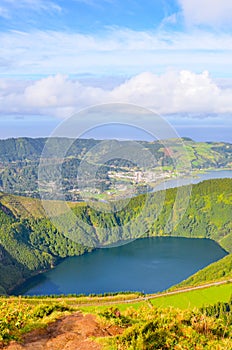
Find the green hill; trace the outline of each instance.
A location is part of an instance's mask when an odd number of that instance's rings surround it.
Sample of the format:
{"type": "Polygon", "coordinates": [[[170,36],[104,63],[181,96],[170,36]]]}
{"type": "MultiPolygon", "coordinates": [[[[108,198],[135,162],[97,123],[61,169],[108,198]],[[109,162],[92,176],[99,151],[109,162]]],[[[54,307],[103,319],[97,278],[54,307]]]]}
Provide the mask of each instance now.
{"type": "MultiPolygon", "coordinates": [[[[130,162],[123,159],[114,159],[110,160],[105,164],[101,164],[101,160],[102,153],[110,151],[110,142],[115,147],[121,146],[128,149],[133,149],[133,141],[123,141],[109,140],[107,144],[101,148],[96,152],[95,146],[100,144],[101,140],[87,139],[79,139],[75,140],[64,138],[53,138],[49,140],[49,149],[44,155],[44,164],[45,172],[51,172],[47,175],[48,183],[50,178],[56,178],[49,175],[55,172],[62,162],[62,185],[66,200],[80,200],[79,185],[77,178],[77,169],[81,161],[86,154],[90,155],[91,159],[99,166],[98,179],[96,186],[100,194],[106,195],[109,189],[113,191],[115,182],[122,183],[129,188],[132,183],[128,179],[137,169],[135,165],[130,162]],[[69,150],[62,160],[61,155],[64,149],[69,150]],[[120,179],[116,176],[120,174],[120,179]]],[[[141,149],[144,158],[154,156],[155,161],[149,169],[154,175],[161,174],[166,172],[166,176],[175,176],[176,171],[175,164],[177,158],[181,174],[188,173],[186,166],[186,156],[190,167],[194,173],[204,170],[232,168],[232,145],[227,143],[205,143],[195,142],[190,139],[184,139],[184,148],[181,140],[173,139],[174,140],[150,142],[142,141],[136,141],[141,149]]],[[[42,153],[48,139],[44,138],[11,138],[13,139],[0,140],[0,188],[3,192],[39,198],[38,181],[38,170],[42,153]]],[[[51,188],[49,186],[42,188],[49,198],[51,188]]],[[[143,184],[139,184],[137,193],[143,193],[143,184]]],[[[148,180],[145,185],[153,186],[148,180]]],[[[57,199],[60,198],[57,192],[57,199]]]]}
{"type": "MultiPolygon", "coordinates": [[[[88,224],[88,233],[82,224],[77,226],[71,234],[76,239],[74,241],[60,233],[46,217],[43,209],[40,200],[3,194],[0,197],[0,278],[1,292],[10,293],[13,287],[33,275],[51,268],[63,258],[70,256],[76,256],[92,250],[92,246],[99,245],[113,244],[121,240],[133,238],[136,233],[143,237],[154,236],[169,236],[209,238],[215,240],[228,252],[232,252],[231,240],[232,230],[231,215],[232,193],[232,179],[225,179],[221,180],[209,180],[193,186],[191,198],[187,209],[180,223],[176,226],[172,227],[173,218],[172,213],[176,197],[177,189],[166,190],[164,204],[160,213],[156,216],[160,198],[163,193],[159,192],[150,194],[145,206],[146,195],[142,195],[132,198],[123,210],[111,213],[91,208],[84,203],[80,204],[70,203],[70,207],[81,222],[88,224]],[[165,231],[167,227],[172,228],[169,232],[165,231]],[[126,226],[130,222],[130,230],[126,226]],[[139,215],[142,208],[143,216],[139,215]],[[115,232],[114,227],[119,227],[115,232]]],[[[229,256],[224,261],[229,265],[223,269],[227,275],[231,267],[229,256]]],[[[61,221],[68,219],[61,215],[61,221]]],[[[179,214],[175,212],[175,217],[179,214]]]]}
{"type": "MultiPolygon", "coordinates": [[[[202,167],[217,166],[224,166],[232,162],[232,145],[228,143],[218,142],[196,142],[188,138],[182,138],[189,154],[190,161],[193,162],[193,167],[197,167],[197,164],[202,167]]],[[[48,138],[31,138],[23,137],[21,138],[11,138],[4,140],[0,140],[0,162],[5,163],[30,160],[29,161],[37,160],[41,155],[48,138]]],[[[52,157],[57,154],[62,149],[71,146],[68,150],[67,157],[74,156],[78,157],[89,151],[93,147],[101,142],[100,140],[88,139],[81,139],[53,138],[49,141],[54,154],[47,154],[48,158],[52,157]]],[[[164,156],[164,146],[167,142],[161,141],[150,142],[144,141],[136,141],[144,147],[149,149],[152,153],[159,152],[164,156]]],[[[170,140],[168,143],[176,152],[183,144],[177,140],[170,140]]],[[[125,141],[118,141],[118,142],[123,144],[125,141]]]]}
{"type": "Polygon", "coordinates": [[[12,288],[21,283],[26,279],[42,271],[49,269],[59,262],[60,259],[69,256],[79,255],[91,250],[68,239],[57,231],[50,221],[45,218],[40,201],[32,199],[7,195],[1,195],[0,204],[0,284],[2,293],[10,292],[12,288]]]}
{"type": "MultiPolygon", "coordinates": [[[[96,238],[101,245],[113,244],[120,240],[126,240],[137,237],[166,236],[197,238],[207,238],[212,239],[219,243],[226,251],[232,252],[232,246],[230,243],[230,239],[232,232],[232,224],[231,220],[232,208],[232,179],[222,179],[218,180],[208,180],[193,186],[189,203],[184,213],[185,208],[181,206],[187,187],[182,187],[181,198],[179,195],[179,207],[176,208],[175,201],[179,191],[177,188],[169,189],[165,193],[161,191],[147,195],[142,195],[132,198],[126,206],[120,211],[113,213],[107,213],[106,210],[95,210],[86,206],[80,206],[72,208],[76,215],[81,218],[92,226],[92,231],[89,236],[92,244],[96,238]],[[113,229],[118,226],[118,230],[113,229]],[[104,232],[109,233],[104,236],[104,232]]],[[[104,204],[104,209],[108,206],[104,204]]]]}

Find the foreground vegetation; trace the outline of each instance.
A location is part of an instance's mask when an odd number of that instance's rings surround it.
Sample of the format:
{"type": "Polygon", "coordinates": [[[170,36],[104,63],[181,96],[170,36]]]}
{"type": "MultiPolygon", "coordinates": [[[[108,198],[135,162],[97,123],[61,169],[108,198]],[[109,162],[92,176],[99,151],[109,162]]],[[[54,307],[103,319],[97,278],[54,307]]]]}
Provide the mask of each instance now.
{"type": "Polygon", "coordinates": [[[138,310],[129,309],[123,313],[119,313],[117,309],[113,309],[107,310],[100,315],[107,321],[118,324],[126,328],[122,335],[110,340],[106,346],[109,349],[131,350],[138,349],[144,350],[153,349],[199,349],[231,349],[232,345],[231,333],[232,331],[232,320],[231,301],[228,303],[219,303],[211,307],[203,308],[199,310],[186,310],[182,311],[178,309],[168,308],[164,309],[156,308],[141,308],[138,310]]]}
{"type": "Polygon", "coordinates": [[[20,298],[12,298],[8,299],[2,298],[0,300],[0,342],[7,343],[11,340],[21,340],[22,335],[31,331],[38,328],[44,328],[48,323],[52,322],[58,318],[62,315],[66,315],[72,311],[72,308],[63,302],[49,301],[38,302],[38,301],[31,303],[27,301],[20,298]]]}
{"type": "Polygon", "coordinates": [[[63,316],[68,315],[75,311],[80,310],[85,313],[90,312],[96,316],[98,322],[104,326],[116,325],[124,332],[120,335],[96,340],[106,349],[117,350],[136,349],[140,350],[153,349],[221,349],[227,350],[232,348],[232,301],[230,297],[231,289],[231,285],[203,289],[196,299],[193,291],[184,293],[184,298],[188,298],[191,306],[182,305],[182,309],[176,306],[176,302],[173,298],[183,298],[183,294],[172,296],[167,296],[165,304],[163,297],[152,300],[147,300],[130,304],[121,302],[127,298],[138,298],[138,295],[120,295],[101,297],[62,297],[52,298],[20,297],[0,298],[0,341],[5,344],[12,340],[20,341],[25,333],[38,328],[46,328],[48,324],[63,316]],[[100,304],[117,302],[118,303],[105,306],[100,304]],[[88,307],[85,303],[94,303],[88,307]],[[204,293],[209,293],[206,299],[204,293]],[[213,289],[218,288],[217,293],[213,289]],[[224,291],[225,287],[230,287],[224,291]]]}

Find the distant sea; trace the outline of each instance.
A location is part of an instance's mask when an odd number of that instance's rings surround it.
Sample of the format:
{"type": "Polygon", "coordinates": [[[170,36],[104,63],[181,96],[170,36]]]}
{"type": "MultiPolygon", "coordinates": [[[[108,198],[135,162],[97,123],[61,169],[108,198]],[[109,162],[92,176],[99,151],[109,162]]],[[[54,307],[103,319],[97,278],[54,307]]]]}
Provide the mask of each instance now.
{"type": "Polygon", "coordinates": [[[200,142],[209,142],[207,141],[214,142],[212,141],[219,142],[225,142],[232,143],[232,126],[207,126],[203,127],[187,126],[177,126],[176,129],[177,133],[182,137],[189,137],[194,140],[200,142]]]}
{"type": "MultiPolygon", "coordinates": [[[[43,116],[27,116],[23,117],[17,116],[14,117],[10,116],[0,116],[0,139],[15,137],[48,137],[52,132],[63,120],[50,117],[46,118],[43,116]]],[[[180,120],[176,122],[172,121],[171,124],[180,137],[188,137],[196,141],[210,142],[219,141],[232,143],[232,123],[220,124],[202,124],[204,123],[197,124],[197,121],[190,124],[186,121],[186,124],[180,124],[180,120]]],[[[84,136],[99,139],[105,139],[107,134],[107,139],[117,138],[135,140],[155,141],[149,135],[148,133],[139,131],[134,128],[128,128],[124,126],[123,128],[105,128],[97,130],[92,133],[87,132],[84,136]]]]}

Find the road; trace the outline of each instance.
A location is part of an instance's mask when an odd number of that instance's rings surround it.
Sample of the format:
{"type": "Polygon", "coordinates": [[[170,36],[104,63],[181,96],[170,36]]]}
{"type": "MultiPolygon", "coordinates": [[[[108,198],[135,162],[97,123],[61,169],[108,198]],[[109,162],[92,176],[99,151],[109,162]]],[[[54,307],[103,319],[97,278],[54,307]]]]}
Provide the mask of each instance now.
{"type": "Polygon", "coordinates": [[[148,294],[144,296],[141,296],[137,298],[130,299],[126,299],[114,301],[108,301],[93,303],[95,302],[85,303],[81,303],[80,306],[93,306],[95,305],[100,306],[118,304],[137,303],[135,302],[147,301],[153,299],[155,299],[172,295],[189,292],[191,291],[203,289],[215,286],[224,285],[222,284],[232,283],[232,279],[228,280],[226,280],[215,282],[210,283],[198,286],[189,287],[187,288],[179,289],[172,291],[155,294],[148,294]]]}

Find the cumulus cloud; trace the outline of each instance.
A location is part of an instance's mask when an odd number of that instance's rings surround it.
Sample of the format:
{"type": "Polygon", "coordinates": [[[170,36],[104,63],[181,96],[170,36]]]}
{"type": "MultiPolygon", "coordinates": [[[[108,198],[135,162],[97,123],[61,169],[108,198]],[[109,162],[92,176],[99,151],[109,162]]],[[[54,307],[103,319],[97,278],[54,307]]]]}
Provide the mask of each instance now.
{"type": "Polygon", "coordinates": [[[82,108],[97,104],[118,102],[131,103],[152,109],[156,112],[164,114],[175,113],[232,113],[232,88],[221,88],[210,77],[207,71],[200,74],[196,74],[190,71],[170,72],[159,76],[148,72],[142,73],[127,80],[110,90],[106,90],[102,88],[83,85],[79,81],[71,79],[64,75],[51,76],[31,82],[19,82],[15,83],[10,80],[0,80],[0,114],[31,114],[52,115],[58,117],[65,118],[82,108]]]}
{"type": "Polygon", "coordinates": [[[149,73],[144,73],[134,77],[120,86],[114,89],[111,94],[115,99],[119,99],[125,102],[131,102],[148,107],[160,113],[175,113],[186,112],[190,113],[194,112],[201,113],[221,113],[232,112],[232,89],[220,89],[210,77],[208,72],[206,71],[200,74],[196,74],[189,71],[180,71],[180,73],[172,72],[159,76],[149,73]]]}
{"type": "Polygon", "coordinates": [[[186,23],[192,25],[204,25],[213,26],[217,25],[221,26],[227,25],[231,23],[232,1],[230,0],[179,0],[183,13],[186,23]]]}

